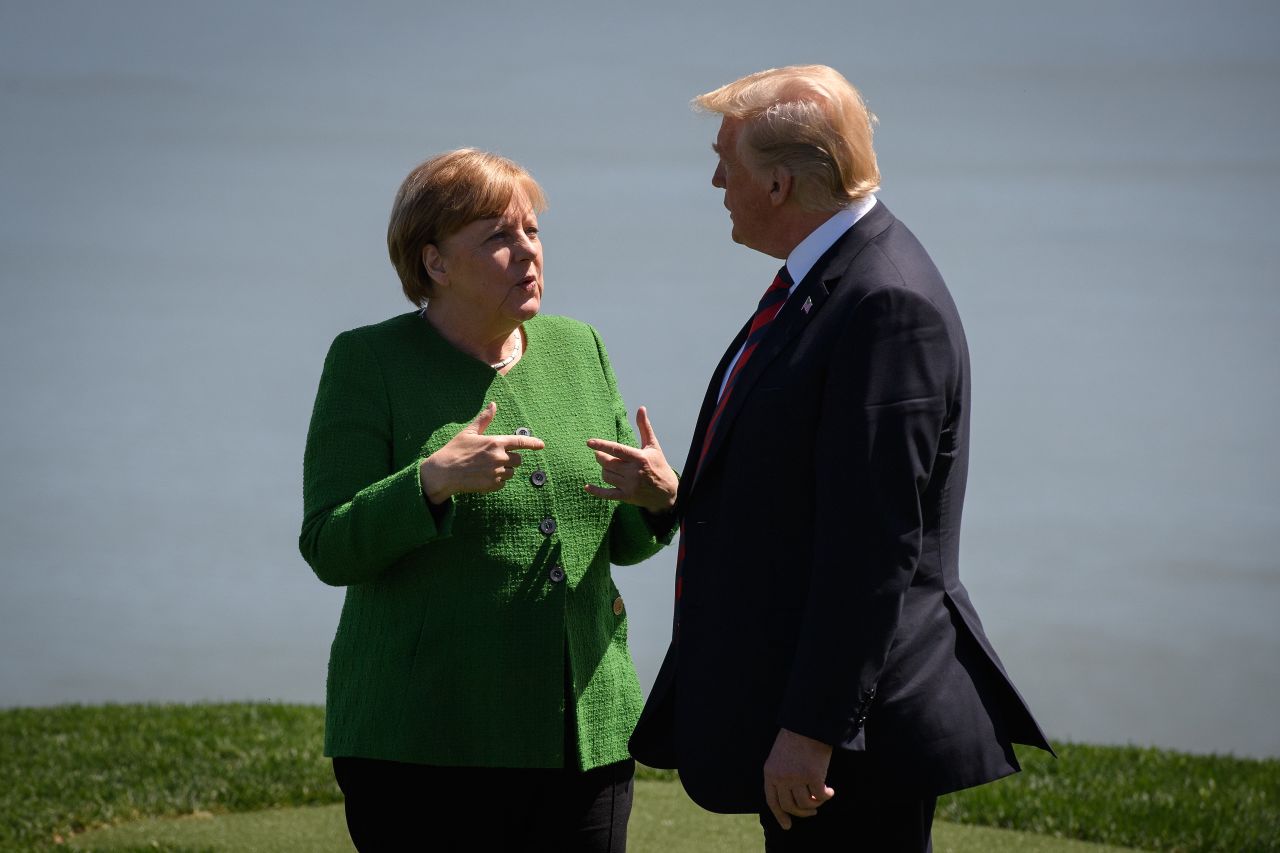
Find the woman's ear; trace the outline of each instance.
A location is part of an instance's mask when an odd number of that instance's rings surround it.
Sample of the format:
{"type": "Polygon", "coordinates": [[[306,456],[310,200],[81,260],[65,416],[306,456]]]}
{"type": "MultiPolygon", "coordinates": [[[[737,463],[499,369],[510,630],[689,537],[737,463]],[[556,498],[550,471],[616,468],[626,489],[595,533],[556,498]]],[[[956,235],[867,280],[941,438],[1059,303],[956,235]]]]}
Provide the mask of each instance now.
{"type": "Polygon", "coordinates": [[[443,256],[434,244],[428,244],[423,247],[421,255],[422,263],[433,283],[438,286],[447,286],[448,280],[443,256]]]}

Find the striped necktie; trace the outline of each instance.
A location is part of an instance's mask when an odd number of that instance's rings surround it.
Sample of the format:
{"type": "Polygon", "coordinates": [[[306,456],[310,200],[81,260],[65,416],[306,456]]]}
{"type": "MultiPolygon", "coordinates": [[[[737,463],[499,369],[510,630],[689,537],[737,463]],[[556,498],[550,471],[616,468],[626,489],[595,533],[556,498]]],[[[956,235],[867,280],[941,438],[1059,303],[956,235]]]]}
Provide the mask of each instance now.
{"type": "MultiPolygon", "coordinates": [[[[715,409],[708,422],[694,475],[696,477],[712,441],[721,416],[733,392],[735,384],[744,367],[767,332],[770,324],[779,312],[789,295],[793,282],[784,264],[759,302],[741,351],[724,385],[715,409]]],[[[674,621],[673,633],[678,635],[680,601],[682,593],[685,550],[684,524],[682,519],[676,568],[674,621]]]]}
{"type": "Polygon", "coordinates": [[[733,392],[736,381],[755,350],[768,331],[768,327],[787,299],[793,282],[785,265],[779,271],[759,302],[740,354],[724,386],[715,410],[708,423],[699,457],[699,469],[712,442],[722,414],[733,392]]]}

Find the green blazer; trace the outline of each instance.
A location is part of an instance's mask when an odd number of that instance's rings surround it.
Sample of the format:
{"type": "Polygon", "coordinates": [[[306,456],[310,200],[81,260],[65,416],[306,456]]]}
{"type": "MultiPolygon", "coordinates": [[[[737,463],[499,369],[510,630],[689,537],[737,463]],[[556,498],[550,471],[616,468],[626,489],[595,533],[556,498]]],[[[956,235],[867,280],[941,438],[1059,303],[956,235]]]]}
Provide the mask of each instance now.
{"type": "Polygon", "coordinates": [[[453,766],[556,768],[565,766],[566,694],[572,695],[579,768],[588,769],[628,758],[626,742],[640,711],[641,693],[627,646],[627,615],[609,567],[640,562],[671,540],[672,528],[658,530],[642,511],[585,494],[584,483],[601,483],[599,467],[585,441],[596,436],[636,445],[603,344],[592,327],[566,318],[538,316],[524,324],[527,353],[505,376],[454,348],[414,312],[338,335],[330,348],[318,389],[304,457],[304,517],[300,538],[301,554],[323,582],[348,588],[327,671],[325,754],[453,766]],[[418,463],[454,436],[492,400],[499,406],[489,434],[513,434],[522,426],[547,444],[544,451],[524,451],[515,477],[496,493],[456,495],[437,524],[420,491],[418,463]]]}

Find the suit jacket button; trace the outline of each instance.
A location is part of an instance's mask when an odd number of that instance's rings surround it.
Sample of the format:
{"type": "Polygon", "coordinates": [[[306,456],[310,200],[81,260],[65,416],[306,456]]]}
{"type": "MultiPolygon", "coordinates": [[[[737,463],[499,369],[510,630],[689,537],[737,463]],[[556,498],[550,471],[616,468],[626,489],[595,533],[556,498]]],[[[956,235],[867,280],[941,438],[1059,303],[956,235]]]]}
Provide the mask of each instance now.
{"type": "Polygon", "coordinates": [[[619,596],[614,601],[612,607],[614,615],[617,616],[623,615],[624,607],[623,599],[619,596]]]}
{"type": "Polygon", "coordinates": [[[530,481],[534,487],[542,487],[546,483],[547,477],[546,472],[539,470],[533,472],[530,476],[530,481]]]}
{"type": "Polygon", "coordinates": [[[563,582],[565,575],[563,568],[558,564],[552,566],[548,574],[550,580],[555,583],[559,583],[563,582]]]}
{"type": "Polygon", "coordinates": [[[524,426],[516,428],[514,434],[518,436],[528,437],[532,435],[531,428],[524,426]]]}
{"type": "Polygon", "coordinates": [[[539,530],[545,535],[549,536],[555,533],[557,526],[556,522],[552,517],[547,517],[543,519],[539,525],[539,530]]]}

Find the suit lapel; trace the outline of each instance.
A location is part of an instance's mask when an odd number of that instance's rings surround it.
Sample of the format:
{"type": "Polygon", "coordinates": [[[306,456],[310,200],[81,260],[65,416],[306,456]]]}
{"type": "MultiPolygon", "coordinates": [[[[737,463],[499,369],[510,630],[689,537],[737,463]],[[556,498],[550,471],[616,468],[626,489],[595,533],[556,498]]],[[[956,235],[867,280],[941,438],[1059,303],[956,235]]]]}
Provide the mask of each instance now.
{"type": "MultiPolygon", "coordinates": [[[[755,384],[768,366],[807,325],[817,315],[829,292],[819,276],[813,274],[817,269],[815,264],[815,269],[792,293],[734,382],[734,387],[716,426],[715,433],[699,468],[698,475],[708,468],[732,427],[735,419],[755,384]]],[[[700,450],[705,427],[700,418],[699,443],[696,449],[700,450]]],[[[718,380],[710,392],[714,394],[720,388],[718,380]]],[[[711,410],[715,408],[716,400],[712,397],[711,410]]],[[[717,374],[717,380],[724,374],[721,369],[717,374]]],[[[730,356],[738,350],[735,345],[730,356]]]]}
{"type": "Polygon", "coordinates": [[[677,505],[681,505],[695,481],[701,448],[709,421],[717,405],[719,388],[729,364],[747,337],[751,321],[749,318],[728,346],[712,376],[707,387],[691,441],[678,492],[677,505]]]}
{"type": "MultiPolygon", "coordinates": [[[[770,364],[807,326],[817,315],[849,265],[870,240],[884,231],[895,220],[883,203],[878,201],[876,205],[824,253],[790,296],[735,382],[731,397],[720,417],[712,442],[694,476],[682,482],[680,499],[684,500],[710,464],[731,431],[735,419],[756,382],[770,364]]],[[[716,406],[719,384],[729,361],[741,345],[749,325],[749,320],[722,359],[714,375],[703,403],[685,471],[692,471],[697,464],[708,421],[716,406]]]]}

